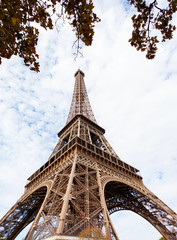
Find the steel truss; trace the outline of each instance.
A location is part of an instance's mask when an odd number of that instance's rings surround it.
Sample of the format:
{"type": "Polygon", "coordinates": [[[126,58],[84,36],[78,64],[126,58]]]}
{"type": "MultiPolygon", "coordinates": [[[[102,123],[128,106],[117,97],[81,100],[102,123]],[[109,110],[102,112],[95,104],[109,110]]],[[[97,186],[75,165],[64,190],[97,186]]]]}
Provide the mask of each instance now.
{"type": "Polygon", "coordinates": [[[24,240],[42,240],[48,237],[56,235],[77,236],[83,231],[88,228],[99,228],[106,235],[106,239],[119,240],[110,218],[110,214],[122,210],[130,210],[140,215],[149,222],[168,240],[177,240],[177,215],[167,206],[144,186],[139,171],[121,160],[112,148],[104,136],[105,130],[96,123],[88,98],[83,78],[84,75],[79,69],[76,75],[75,87],[70,112],[68,118],[67,123],[64,127],[58,134],[60,138],[47,162],[31,176],[28,178],[28,182],[25,188],[25,193],[0,221],[0,230],[1,236],[7,240],[12,240],[30,223],[32,223],[31,227],[24,240]]]}

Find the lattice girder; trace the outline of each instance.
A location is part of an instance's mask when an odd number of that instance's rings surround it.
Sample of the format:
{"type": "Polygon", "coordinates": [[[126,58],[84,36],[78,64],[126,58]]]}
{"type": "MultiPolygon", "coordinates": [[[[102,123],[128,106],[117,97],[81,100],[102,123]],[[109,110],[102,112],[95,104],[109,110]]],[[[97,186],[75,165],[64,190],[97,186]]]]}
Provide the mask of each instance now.
{"type": "Polygon", "coordinates": [[[100,126],[81,115],[77,115],[72,121],[71,125],[69,124],[64,127],[64,131],[63,132],[63,128],[58,134],[60,138],[51,155],[49,158],[49,160],[54,156],[56,155],[59,150],[65,146],[76,137],[78,137],[83,140],[95,146],[105,152],[119,159],[118,155],[116,153],[108,142],[103,134],[104,134],[105,130],[100,127],[100,126]]]}
{"type": "Polygon", "coordinates": [[[39,210],[46,195],[47,189],[47,187],[43,187],[38,189],[29,195],[24,194],[19,200],[0,221],[1,231],[1,235],[7,240],[11,240],[15,238],[26,226],[34,220],[39,210]]]}
{"type": "Polygon", "coordinates": [[[96,123],[96,119],[95,118],[92,110],[91,107],[87,93],[84,80],[84,73],[80,70],[78,70],[75,75],[76,81],[75,79],[75,83],[73,95],[70,109],[67,121],[67,123],[73,119],[76,115],[81,114],[85,116],[89,119],[96,123]]]}
{"type": "MultiPolygon", "coordinates": [[[[154,198],[153,200],[146,196],[147,188],[144,187],[144,193],[140,192],[125,184],[120,183],[121,182],[114,182],[108,182],[105,188],[105,198],[110,215],[111,214],[117,211],[124,210],[130,210],[138,214],[144,218],[152,224],[162,235],[166,237],[166,239],[173,240],[177,239],[177,217],[175,213],[170,209],[154,195],[154,198]]],[[[150,191],[151,197],[153,195],[150,191]]]]}
{"type": "Polygon", "coordinates": [[[115,240],[119,240],[109,215],[116,211],[125,210],[129,210],[133,211],[141,216],[151,223],[167,240],[177,240],[177,215],[144,186],[139,170],[122,161],[115,152],[104,136],[105,130],[97,124],[90,105],[84,81],[84,75],[79,69],[75,75],[76,79],[73,97],[67,122],[63,129],[57,134],[60,138],[47,162],[36,171],[33,175],[28,178],[28,182],[25,187],[25,193],[19,200],[0,221],[0,234],[7,240],[13,240],[23,228],[33,221],[31,228],[25,238],[25,240],[41,240],[54,235],[63,235],[76,236],[81,232],[89,227],[95,227],[104,231],[107,239],[115,240]]]}
{"type": "MultiPolygon", "coordinates": [[[[64,227],[61,235],[71,235],[76,236],[86,228],[89,226],[94,227],[96,226],[101,229],[107,229],[107,233],[112,239],[119,240],[113,229],[112,225],[109,221],[109,215],[107,220],[103,219],[103,207],[100,200],[100,194],[98,181],[97,176],[98,175],[97,170],[84,165],[80,161],[81,156],[78,156],[77,158],[72,181],[72,186],[70,189],[68,201],[67,206],[65,206],[66,195],[73,167],[73,162],[70,161],[70,164],[63,169],[58,171],[53,178],[53,183],[47,198],[44,203],[35,220],[30,230],[25,239],[26,240],[32,239],[35,240],[41,240],[57,233],[60,222],[64,221],[64,227]],[[63,207],[67,207],[67,210],[63,220],[61,217],[63,207]]],[[[70,160],[74,161],[75,155],[73,155],[70,160]]]]}

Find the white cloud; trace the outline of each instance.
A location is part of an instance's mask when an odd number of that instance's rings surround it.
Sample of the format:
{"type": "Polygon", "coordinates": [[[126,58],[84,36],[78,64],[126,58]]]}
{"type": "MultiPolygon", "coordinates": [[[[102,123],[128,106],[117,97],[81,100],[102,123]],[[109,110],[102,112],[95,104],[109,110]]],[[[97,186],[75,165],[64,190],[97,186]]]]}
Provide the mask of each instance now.
{"type": "MultiPolygon", "coordinates": [[[[85,73],[85,80],[92,108],[98,123],[106,129],[106,137],[117,153],[123,160],[140,169],[145,185],[177,212],[177,179],[176,175],[177,169],[177,150],[176,146],[177,138],[177,73],[176,66],[177,58],[176,43],[177,33],[174,34],[174,39],[166,43],[160,45],[156,58],[152,61],[146,60],[144,54],[133,49],[128,42],[132,30],[130,15],[123,1],[112,0],[108,2],[97,1],[96,9],[102,20],[96,27],[94,41],[91,47],[83,48],[84,57],[79,57],[74,62],[72,46],[74,35],[67,23],[59,31],[41,32],[38,49],[40,56],[41,73],[37,74],[29,71],[18,57],[3,61],[1,68],[0,85],[0,166],[1,170],[0,181],[0,190],[1,194],[0,205],[0,216],[4,215],[23,193],[23,188],[28,177],[47,160],[57,140],[57,133],[65,124],[69,110],[74,84],[74,73],[80,67],[85,73]]],[[[140,218],[133,220],[133,215],[122,215],[118,213],[114,219],[118,234],[123,240],[128,239],[135,233],[136,240],[144,238],[155,240],[161,235],[143,222],[140,218]],[[124,226],[128,226],[129,231],[125,232],[124,226]],[[139,236],[135,231],[138,227],[139,236]]]]}
{"type": "Polygon", "coordinates": [[[118,233],[118,236],[119,238],[124,240],[128,240],[132,239],[133,240],[137,239],[150,240],[148,239],[157,240],[155,239],[159,240],[160,236],[160,235],[156,230],[156,229],[152,227],[152,225],[145,220],[143,219],[138,215],[130,211],[122,211],[112,215],[112,221],[113,221],[118,233]],[[120,215],[119,217],[115,216],[119,214],[120,215]],[[128,218],[128,222],[127,220],[128,218]]]}

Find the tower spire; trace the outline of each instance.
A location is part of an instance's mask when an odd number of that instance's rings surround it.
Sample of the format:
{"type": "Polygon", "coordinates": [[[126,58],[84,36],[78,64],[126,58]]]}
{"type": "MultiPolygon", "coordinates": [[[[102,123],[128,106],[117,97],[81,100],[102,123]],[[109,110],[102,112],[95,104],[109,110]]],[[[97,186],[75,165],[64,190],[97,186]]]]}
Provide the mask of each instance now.
{"type": "Polygon", "coordinates": [[[84,80],[84,74],[79,68],[75,75],[75,83],[73,95],[70,109],[67,121],[66,123],[68,123],[71,119],[75,117],[76,115],[81,114],[85,116],[91,120],[96,123],[96,119],[95,118],[92,110],[91,107],[87,93],[87,92],[84,80]]]}

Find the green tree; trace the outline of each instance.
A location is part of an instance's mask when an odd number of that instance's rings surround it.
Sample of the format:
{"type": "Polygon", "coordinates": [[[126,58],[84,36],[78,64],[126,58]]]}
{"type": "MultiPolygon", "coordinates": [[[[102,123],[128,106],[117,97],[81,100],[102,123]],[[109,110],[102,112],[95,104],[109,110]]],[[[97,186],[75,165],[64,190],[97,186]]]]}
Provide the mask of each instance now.
{"type": "MultiPolygon", "coordinates": [[[[87,46],[91,45],[93,39],[95,23],[99,22],[100,20],[94,12],[94,5],[92,0],[9,0],[0,0],[0,65],[3,58],[9,58],[13,55],[18,55],[24,59],[25,65],[30,67],[30,69],[38,72],[39,68],[38,55],[36,51],[36,46],[38,41],[39,27],[40,26],[46,29],[53,29],[55,25],[55,21],[60,18],[67,19],[75,32],[76,38],[75,42],[77,51],[76,56],[80,50],[80,40],[87,46]],[[57,13],[57,6],[60,5],[61,11],[57,13]]],[[[173,32],[176,28],[171,22],[174,14],[177,10],[177,0],[166,0],[166,7],[161,8],[158,4],[158,0],[127,0],[130,4],[136,8],[137,13],[132,16],[133,26],[132,36],[129,41],[131,45],[135,47],[137,50],[146,51],[146,56],[149,60],[154,58],[157,50],[157,44],[160,40],[157,36],[158,34],[155,30],[160,31],[161,36],[161,41],[165,42],[167,40],[173,38],[173,32]]]]}
{"type": "Polygon", "coordinates": [[[158,240],[167,240],[163,237],[162,237],[158,240]]]}

